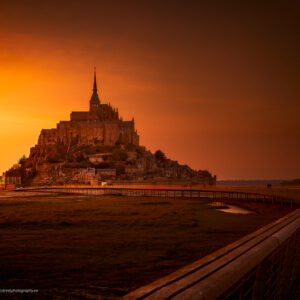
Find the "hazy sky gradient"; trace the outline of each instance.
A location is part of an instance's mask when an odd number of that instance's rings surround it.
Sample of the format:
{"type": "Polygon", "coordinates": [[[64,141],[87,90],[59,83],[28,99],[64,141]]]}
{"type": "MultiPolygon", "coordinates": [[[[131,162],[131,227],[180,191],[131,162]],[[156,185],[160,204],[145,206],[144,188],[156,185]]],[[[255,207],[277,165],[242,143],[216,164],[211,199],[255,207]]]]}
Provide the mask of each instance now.
{"type": "Polygon", "coordinates": [[[300,145],[299,40],[299,10],[293,1],[221,1],[9,1],[1,0],[0,5],[0,170],[4,171],[36,144],[41,128],[54,128],[59,120],[68,120],[71,110],[87,110],[92,88],[92,68],[97,65],[97,75],[101,101],[116,105],[124,119],[130,119],[134,116],[142,144],[154,151],[160,148],[171,158],[197,169],[207,169],[222,179],[276,179],[300,177],[300,145]]]}

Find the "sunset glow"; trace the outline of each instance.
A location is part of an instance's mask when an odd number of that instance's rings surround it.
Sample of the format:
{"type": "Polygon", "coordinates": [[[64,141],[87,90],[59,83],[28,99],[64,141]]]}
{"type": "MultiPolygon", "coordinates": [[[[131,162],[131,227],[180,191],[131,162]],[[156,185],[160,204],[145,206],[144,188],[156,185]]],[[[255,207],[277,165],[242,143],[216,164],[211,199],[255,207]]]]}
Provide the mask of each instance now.
{"type": "Polygon", "coordinates": [[[130,2],[127,6],[124,1],[109,1],[105,4],[87,3],[82,10],[82,2],[37,1],[30,9],[20,1],[0,1],[0,172],[6,171],[36,144],[41,128],[55,128],[59,120],[68,120],[72,110],[87,110],[92,89],[93,69],[96,65],[100,100],[116,106],[124,119],[135,118],[136,127],[141,138],[141,144],[153,151],[161,149],[171,158],[196,169],[208,169],[220,179],[287,179],[299,176],[300,165],[299,78],[298,62],[299,39],[295,33],[298,20],[289,7],[289,17],[279,5],[260,6],[254,14],[256,18],[242,5],[236,10],[226,7],[227,14],[208,5],[199,6],[197,1],[191,2],[184,8],[170,1],[152,2],[151,6],[145,1],[130,2]]]}

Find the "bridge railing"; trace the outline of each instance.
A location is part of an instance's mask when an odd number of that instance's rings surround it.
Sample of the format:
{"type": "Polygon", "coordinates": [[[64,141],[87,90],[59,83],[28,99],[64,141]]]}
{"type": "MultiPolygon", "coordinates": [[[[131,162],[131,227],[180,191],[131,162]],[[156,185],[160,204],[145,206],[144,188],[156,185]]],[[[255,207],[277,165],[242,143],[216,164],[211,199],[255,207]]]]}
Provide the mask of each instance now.
{"type": "Polygon", "coordinates": [[[167,276],[127,294],[124,299],[218,299],[289,299],[295,286],[296,280],[299,276],[300,234],[300,208],[286,216],[274,222],[211,254],[167,276]]]}
{"type": "Polygon", "coordinates": [[[233,200],[244,201],[246,202],[251,201],[273,203],[284,205],[294,206],[300,203],[292,197],[288,197],[274,192],[262,191],[231,190],[225,189],[211,189],[205,188],[201,189],[177,187],[150,187],[152,186],[144,187],[114,187],[106,186],[108,187],[94,186],[81,186],[75,185],[73,186],[52,186],[34,187],[19,189],[19,191],[36,191],[59,192],[93,195],[112,195],[135,196],[163,197],[168,198],[195,198],[210,199],[216,201],[233,200]]]}

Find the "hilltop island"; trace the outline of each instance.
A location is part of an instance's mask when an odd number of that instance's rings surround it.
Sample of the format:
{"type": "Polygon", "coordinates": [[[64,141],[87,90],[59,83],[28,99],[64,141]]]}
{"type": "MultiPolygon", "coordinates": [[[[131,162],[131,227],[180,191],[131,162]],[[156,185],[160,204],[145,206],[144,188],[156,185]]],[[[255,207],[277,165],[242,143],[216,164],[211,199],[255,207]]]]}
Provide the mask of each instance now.
{"type": "Polygon", "coordinates": [[[24,157],[20,159],[19,163],[5,173],[5,178],[13,177],[18,178],[17,183],[22,182],[22,185],[41,185],[86,184],[97,185],[104,181],[119,182],[136,182],[186,184],[202,184],[207,185],[216,183],[216,176],[212,176],[207,170],[194,170],[186,165],[181,165],[177,162],[167,158],[165,154],[159,150],[153,153],[139,144],[139,136],[135,127],[134,119],[125,122],[120,116],[118,109],[108,104],[102,103],[98,95],[96,76],[96,71],[94,75],[93,92],[89,102],[89,111],[72,111],[69,121],[60,121],[54,129],[42,129],[36,146],[30,149],[30,154],[28,158],[24,157]]]}

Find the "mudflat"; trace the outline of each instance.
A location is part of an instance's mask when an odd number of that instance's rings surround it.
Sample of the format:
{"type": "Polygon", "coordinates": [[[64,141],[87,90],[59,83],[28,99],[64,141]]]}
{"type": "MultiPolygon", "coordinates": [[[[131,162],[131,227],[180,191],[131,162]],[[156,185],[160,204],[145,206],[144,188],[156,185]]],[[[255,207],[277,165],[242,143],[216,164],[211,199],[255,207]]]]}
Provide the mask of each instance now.
{"type": "Polygon", "coordinates": [[[111,196],[87,196],[59,194],[38,194],[27,197],[21,194],[12,198],[0,197],[0,289],[39,289],[37,294],[5,294],[7,299],[115,299],[141,286],[168,274],[226,245],[290,212],[290,208],[266,204],[242,204],[245,208],[253,210],[253,214],[244,215],[221,212],[208,206],[209,200],[111,196]]]}

